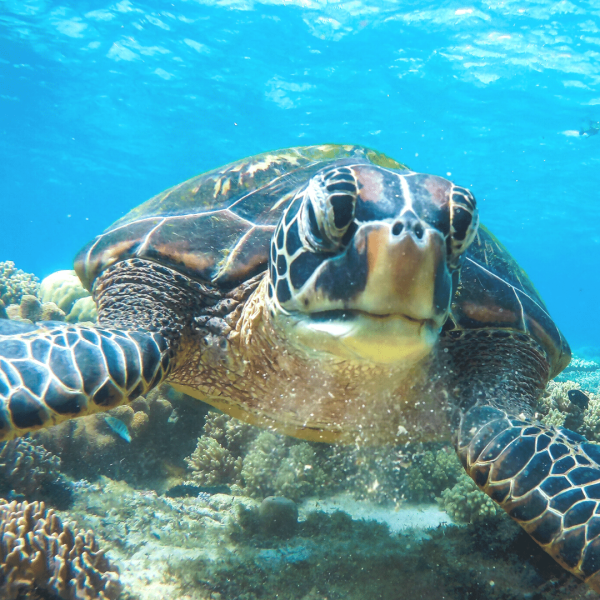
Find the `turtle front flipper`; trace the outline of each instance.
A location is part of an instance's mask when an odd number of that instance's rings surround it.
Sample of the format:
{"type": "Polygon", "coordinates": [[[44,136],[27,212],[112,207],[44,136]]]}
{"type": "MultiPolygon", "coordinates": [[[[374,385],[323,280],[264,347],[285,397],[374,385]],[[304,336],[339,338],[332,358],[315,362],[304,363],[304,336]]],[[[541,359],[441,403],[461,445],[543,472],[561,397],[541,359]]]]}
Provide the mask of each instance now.
{"type": "Polygon", "coordinates": [[[160,383],[169,371],[170,354],[167,342],[161,334],[141,331],[122,331],[115,329],[97,329],[52,322],[39,324],[35,326],[0,319],[0,441],[23,435],[27,432],[56,424],[67,419],[107,410],[134,399],[160,383]]]}
{"type": "Polygon", "coordinates": [[[465,469],[479,487],[498,504],[549,554],[562,566],[584,581],[594,590],[600,591],[600,445],[590,443],[582,436],[566,429],[549,427],[510,415],[500,409],[484,406],[478,406],[469,410],[463,418],[459,433],[457,451],[465,469]]]}

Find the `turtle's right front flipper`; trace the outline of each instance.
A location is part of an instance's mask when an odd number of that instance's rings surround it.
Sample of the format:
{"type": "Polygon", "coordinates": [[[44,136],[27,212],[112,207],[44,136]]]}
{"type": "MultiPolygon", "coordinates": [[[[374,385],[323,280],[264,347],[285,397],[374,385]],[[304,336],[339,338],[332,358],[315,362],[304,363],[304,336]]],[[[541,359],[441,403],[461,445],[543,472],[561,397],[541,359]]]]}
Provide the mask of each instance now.
{"type": "Polygon", "coordinates": [[[170,357],[167,341],[160,334],[137,331],[124,332],[116,329],[95,329],[58,323],[41,323],[35,326],[0,319],[0,441],[7,440],[37,429],[54,425],[66,419],[107,410],[132,400],[159,384],[168,374],[170,357]]]}

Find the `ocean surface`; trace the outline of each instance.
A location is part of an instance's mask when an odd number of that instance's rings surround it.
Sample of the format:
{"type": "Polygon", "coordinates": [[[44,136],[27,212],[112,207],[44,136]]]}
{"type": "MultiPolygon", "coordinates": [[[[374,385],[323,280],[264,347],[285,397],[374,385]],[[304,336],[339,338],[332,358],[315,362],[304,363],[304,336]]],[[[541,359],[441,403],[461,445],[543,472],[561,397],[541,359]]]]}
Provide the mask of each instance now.
{"type": "Polygon", "coordinates": [[[600,120],[600,6],[598,2],[572,1],[433,2],[370,0],[332,2],[313,0],[135,2],[131,1],[59,3],[53,0],[3,0],[0,4],[0,260],[13,260],[19,268],[42,277],[58,269],[71,268],[73,256],[85,243],[134,206],[162,190],[203,171],[252,154],[283,147],[320,143],[351,143],[372,146],[417,170],[442,175],[471,188],[479,202],[482,220],[503,241],[528,272],[573,347],[600,346],[600,320],[598,316],[600,245],[600,136],[579,135],[600,120]]]}

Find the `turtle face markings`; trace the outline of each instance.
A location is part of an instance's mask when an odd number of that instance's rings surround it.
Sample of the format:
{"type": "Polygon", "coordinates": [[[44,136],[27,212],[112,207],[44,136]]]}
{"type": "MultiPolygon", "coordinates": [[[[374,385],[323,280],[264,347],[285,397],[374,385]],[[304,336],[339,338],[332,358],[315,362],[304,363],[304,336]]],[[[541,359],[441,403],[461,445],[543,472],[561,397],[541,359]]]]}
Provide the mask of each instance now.
{"type": "Polygon", "coordinates": [[[291,202],[276,228],[271,243],[269,277],[273,292],[267,295],[272,314],[285,326],[293,326],[299,340],[304,328],[312,346],[337,355],[358,357],[384,363],[421,358],[430,351],[449,313],[453,287],[451,274],[460,267],[461,256],[475,237],[478,224],[476,204],[470,192],[438,177],[362,164],[329,167],[315,174],[291,202]]]}

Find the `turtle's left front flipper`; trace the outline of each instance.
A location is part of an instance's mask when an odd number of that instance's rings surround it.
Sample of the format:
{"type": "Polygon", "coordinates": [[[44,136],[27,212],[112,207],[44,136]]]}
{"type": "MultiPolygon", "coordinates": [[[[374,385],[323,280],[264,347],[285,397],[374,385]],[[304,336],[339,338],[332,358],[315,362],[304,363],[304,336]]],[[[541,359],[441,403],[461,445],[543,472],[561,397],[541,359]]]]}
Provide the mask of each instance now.
{"type": "Polygon", "coordinates": [[[0,319],[0,441],[23,435],[27,432],[56,424],[66,419],[107,410],[134,399],[159,384],[166,376],[169,370],[170,354],[167,342],[161,334],[138,331],[122,331],[114,329],[96,329],[53,322],[30,325],[0,319]]]}
{"type": "Polygon", "coordinates": [[[469,410],[463,419],[459,433],[457,451],[465,469],[479,487],[496,502],[551,556],[566,569],[584,581],[596,591],[600,591],[600,445],[590,443],[582,436],[567,429],[549,427],[512,416],[497,408],[478,406],[469,410]]]}
{"type": "Polygon", "coordinates": [[[464,417],[460,427],[457,451],[465,469],[479,487],[505,510],[547,552],[566,569],[589,584],[595,591],[600,591],[600,445],[590,443],[582,436],[566,429],[549,427],[512,416],[496,408],[480,406],[470,409],[464,417]]]}

